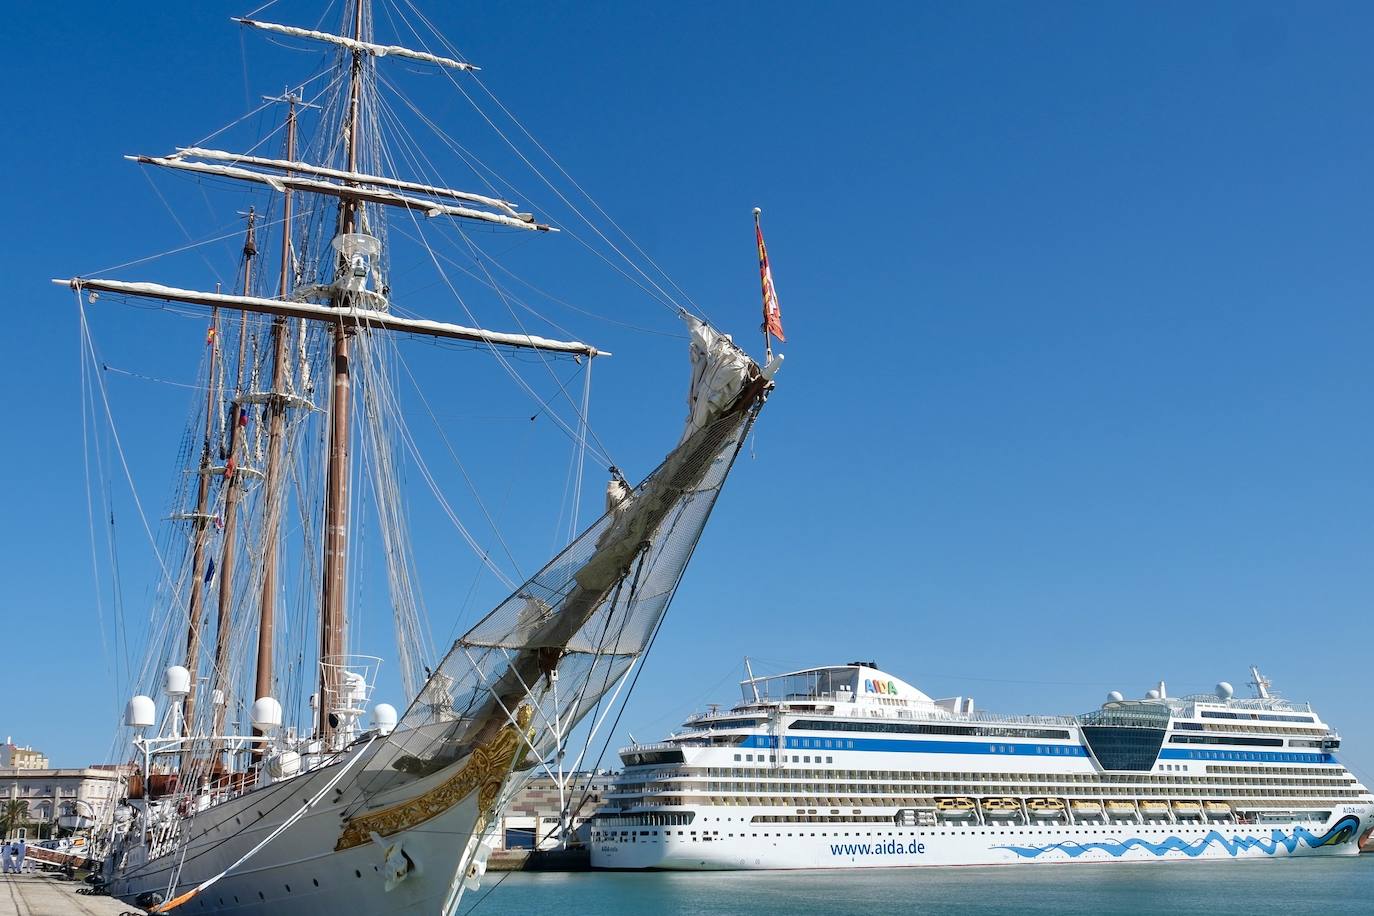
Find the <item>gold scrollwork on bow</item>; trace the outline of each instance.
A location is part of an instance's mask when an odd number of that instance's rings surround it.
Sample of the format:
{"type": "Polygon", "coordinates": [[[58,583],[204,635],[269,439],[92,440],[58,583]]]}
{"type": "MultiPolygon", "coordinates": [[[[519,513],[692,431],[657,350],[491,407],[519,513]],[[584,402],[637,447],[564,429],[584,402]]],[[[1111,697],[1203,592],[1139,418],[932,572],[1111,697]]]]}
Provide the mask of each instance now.
{"type": "Polygon", "coordinates": [[[507,725],[489,742],[475,749],[467,763],[455,774],[420,796],[370,813],[357,816],[348,821],[336,844],[335,851],[341,851],[367,843],[373,833],[386,837],[414,827],[447,811],[474,791],[478,791],[478,817],[474,832],[484,829],[509,772],[524,756],[529,747],[526,738],[533,715],[532,709],[528,705],[518,708],[515,723],[507,725]]]}

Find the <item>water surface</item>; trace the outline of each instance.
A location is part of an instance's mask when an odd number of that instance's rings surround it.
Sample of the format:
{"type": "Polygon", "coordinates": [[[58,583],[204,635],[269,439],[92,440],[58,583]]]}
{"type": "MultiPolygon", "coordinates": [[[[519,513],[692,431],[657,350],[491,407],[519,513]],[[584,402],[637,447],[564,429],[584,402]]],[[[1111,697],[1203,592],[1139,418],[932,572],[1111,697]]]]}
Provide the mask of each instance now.
{"type": "Polygon", "coordinates": [[[1062,865],[765,872],[725,872],[533,873],[489,874],[481,890],[466,896],[458,912],[464,916],[510,916],[532,914],[604,914],[608,916],[782,916],[786,914],[823,914],[829,916],[894,916],[907,913],[936,914],[1169,914],[1175,916],[1226,914],[1330,914],[1340,912],[1374,912],[1374,854],[1355,857],[1320,859],[1062,865]]]}

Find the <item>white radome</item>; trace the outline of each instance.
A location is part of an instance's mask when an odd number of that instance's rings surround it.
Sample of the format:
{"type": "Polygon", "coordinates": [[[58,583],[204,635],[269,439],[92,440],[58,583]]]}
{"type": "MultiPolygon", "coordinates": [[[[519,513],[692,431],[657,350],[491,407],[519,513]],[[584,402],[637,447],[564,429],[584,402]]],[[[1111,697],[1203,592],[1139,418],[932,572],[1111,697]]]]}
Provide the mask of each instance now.
{"type": "Polygon", "coordinates": [[[137,695],[130,699],[126,707],[125,724],[130,727],[139,729],[152,727],[156,722],[156,709],[154,701],[150,697],[143,695],[137,695]]]}
{"type": "Polygon", "coordinates": [[[254,703],[251,710],[251,719],[253,727],[261,732],[268,733],[275,730],[281,726],[283,713],[280,703],[271,696],[258,698],[254,703]]]}
{"type": "Polygon", "coordinates": [[[185,666],[175,665],[166,669],[164,691],[170,698],[183,698],[189,695],[191,691],[191,676],[189,671],[185,666]]]}

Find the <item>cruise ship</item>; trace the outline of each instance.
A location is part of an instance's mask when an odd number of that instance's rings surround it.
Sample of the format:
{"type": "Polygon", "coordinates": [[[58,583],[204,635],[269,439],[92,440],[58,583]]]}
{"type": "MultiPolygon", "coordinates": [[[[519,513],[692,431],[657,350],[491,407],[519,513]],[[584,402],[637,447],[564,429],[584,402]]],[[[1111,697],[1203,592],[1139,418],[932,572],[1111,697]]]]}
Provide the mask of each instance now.
{"type": "Polygon", "coordinates": [[[1316,855],[1355,855],[1374,827],[1374,796],[1335,757],[1341,738],[1309,706],[1280,699],[1253,667],[1253,698],[1238,698],[1228,683],[1218,683],[1215,693],[1171,698],[1163,682],[1137,700],[1113,691],[1099,709],[1080,716],[1019,716],[976,711],[970,697],[935,699],[867,661],[743,680],[743,700],[727,712],[717,708],[689,717],[682,730],[657,744],[633,744],[619,752],[624,767],[586,833],[593,867],[615,869],[800,869],[1270,858],[1316,855]]]}

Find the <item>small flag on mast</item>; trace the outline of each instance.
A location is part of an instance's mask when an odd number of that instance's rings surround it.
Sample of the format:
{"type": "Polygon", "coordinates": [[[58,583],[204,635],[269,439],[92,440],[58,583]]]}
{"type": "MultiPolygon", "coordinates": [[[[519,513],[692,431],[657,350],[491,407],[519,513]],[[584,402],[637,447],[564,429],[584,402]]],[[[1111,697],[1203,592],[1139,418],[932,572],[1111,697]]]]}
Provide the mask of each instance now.
{"type": "Polygon", "coordinates": [[[759,258],[764,316],[763,327],[766,337],[775,337],[782,342],[786,342],[781,321],[779,301],[775,290],[760,221],[761,209],[756,207],[754,211],[756,227],[756,236],[759,258]]]}

